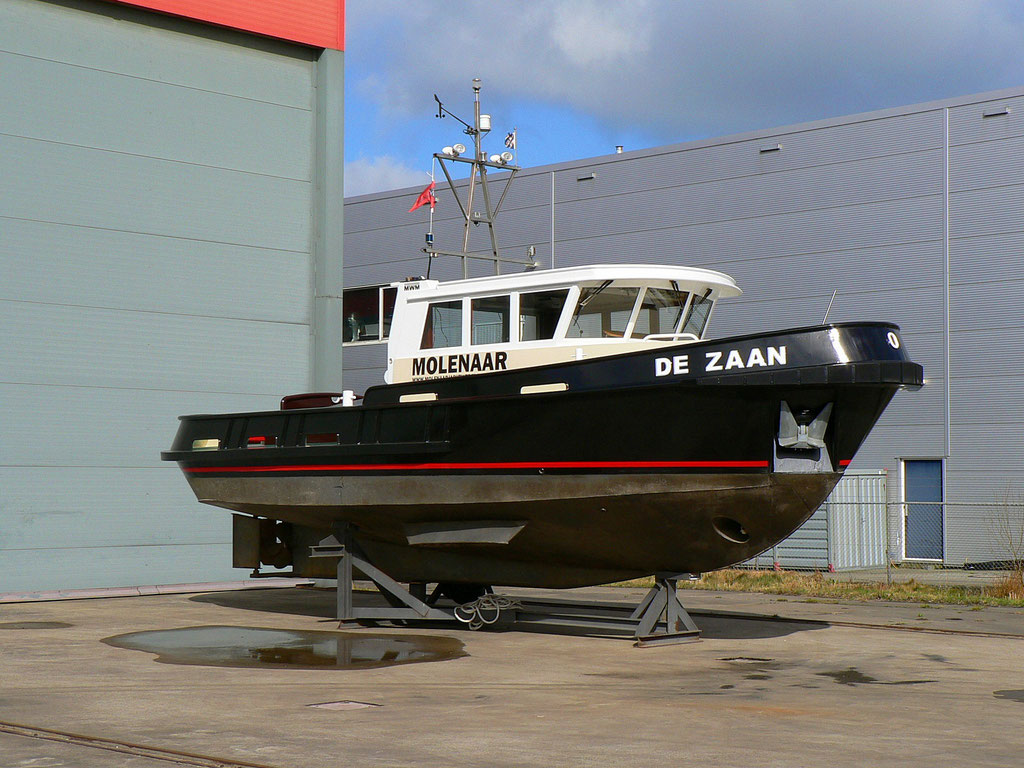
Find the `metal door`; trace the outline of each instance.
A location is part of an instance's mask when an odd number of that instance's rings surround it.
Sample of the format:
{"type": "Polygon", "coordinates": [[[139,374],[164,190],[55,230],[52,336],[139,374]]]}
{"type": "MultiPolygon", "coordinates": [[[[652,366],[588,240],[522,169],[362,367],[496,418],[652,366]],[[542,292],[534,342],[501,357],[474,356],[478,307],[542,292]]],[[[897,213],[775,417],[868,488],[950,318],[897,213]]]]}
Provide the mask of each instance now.
{"type": "Polygon", "coordinates": [[[941,460],[905,460],[904,466],[905,534],[905,555],[906,559],[943,560],[943,477],[941,460]]]}

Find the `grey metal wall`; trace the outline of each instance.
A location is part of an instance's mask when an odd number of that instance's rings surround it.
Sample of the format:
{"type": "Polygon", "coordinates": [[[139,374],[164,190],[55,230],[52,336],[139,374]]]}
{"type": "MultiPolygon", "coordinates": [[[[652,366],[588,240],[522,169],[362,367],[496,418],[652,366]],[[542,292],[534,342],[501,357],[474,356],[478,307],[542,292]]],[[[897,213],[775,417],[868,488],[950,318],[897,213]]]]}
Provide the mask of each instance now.
{"type": "Polygon", "coordinates": [[[998,535],[1007,514],[1006,507],[973,508],[963,502],[995,504],[1020,503],[1024,498],[1024,363],[1024,133],[1024,92],[1013,97],[955,107],[948,110],[949,160],[949,265],[950,457],[946,465],[946,562],[981,561],[1005,558],[1005,546],[998,535]],[[982,116],[1006,108],[1009,114],[982,116]]]}
{"type": "MultiPolygon", "coordinates": [[[[710,333],[717,336],[820,322],[833,290],[839,290],[828,320],[888,320],[900,324],[911,356],[925,365],[927,384],[920,392],[899,394],[850,468],[854,471],[890,471],[889,493],[898,501],[901,458],[946,458],[947,499],[991,500],[1009,487],[1024,495],[1020,449],[1024,414],[1024,378],[1018,376],[1024,349],[1021,255],[1024,244],[1024,88],[721,138],[638,151],[525,170],[517,180],[499,220],[501,242],[516,256],[535,244],[542,262],[551,263],[551,197],[554,184],[555,266],[619,262],[687,264],[727,271],[746,293],[716,310],[710,333]]],[[[346,205],[346,285],[381,283],[426,271],[425,257],[420,254],[427,212],[406,213],[416,189],[351,198],[346,205]]],[[[946,563],[991,558],[991,522],[975,510],[950,508],[946,522],[946,563]]],[[[359,389],[379,381],[385,358],[383,345],[347,347],[346,385],[359,389]]],[[[458,246],[457,207],[442,188],[435,229],[438,247],[458,246]]],[[[462,267],[453,260],[433,264],[432,275],[456,278],[462,267]]],[[[485,251],[484,232],[477,232],[473,246],[485,251]]],[[[895,519],[889,529],[898,538],[903,521],[895,519]]],[[[475,275],[489,268],[477,262],[475,275]]]]}
{"type": "Polygon", "coordinates": [[[159,451],[169,445],[179,413],[276,407],[281,394],[308,389],[310,364],[310,241],[315,52],[106,3],[6,0],[0,7],[0,436],[0,592],[238,578],[229,560],[230,515],[196,503],[176,466],[160,463],[159,451]]]}

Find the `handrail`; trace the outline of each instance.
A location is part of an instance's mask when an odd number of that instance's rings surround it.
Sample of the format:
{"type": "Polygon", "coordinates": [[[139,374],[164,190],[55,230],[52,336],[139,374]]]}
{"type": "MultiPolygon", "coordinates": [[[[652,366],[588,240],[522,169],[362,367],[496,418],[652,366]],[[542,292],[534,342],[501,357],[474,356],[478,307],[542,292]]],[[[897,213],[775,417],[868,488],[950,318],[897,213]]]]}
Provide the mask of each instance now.
{"type": "Polygon", "coordinates": [[[642,340],[667,341],[689,341],[696,342],[700,341],[700,337],[695,334],[688,332],[682,332],[678,333],[654,334],[649,334],[643,337],[642,340]]]}

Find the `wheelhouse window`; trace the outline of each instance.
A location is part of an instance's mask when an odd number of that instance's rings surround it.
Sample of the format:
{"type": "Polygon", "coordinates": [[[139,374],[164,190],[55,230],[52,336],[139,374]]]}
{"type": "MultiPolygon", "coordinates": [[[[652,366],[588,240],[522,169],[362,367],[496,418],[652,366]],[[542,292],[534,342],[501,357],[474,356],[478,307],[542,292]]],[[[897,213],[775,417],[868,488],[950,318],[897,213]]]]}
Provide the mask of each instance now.
{"type": "Polygon", "coordinates": [[[682,332],[687,333],[691,333],[701,338],[709,317],[713,303],[713,301],[709,298],[710,290],[702,296],[694,295],[691,307],[685,323],[682,332]]]}
{"type": "Polygon", "coordinates": [[[673,289],[647,288],[633,330],[632,336],[640,338],[650,334],[675,334],[680,325],[689,295],[688,292],[673,289]]]}
{"type": "Polygon", "coordinates": [[[383,287],[381,290],[381,304],[383,324],[382,340],[388,339],[390,335],[390,330],[394,312],[398,289],[394,287],[383,287]]]}
{"type": "Polygon", "coordinates": [[[435,302],[429,305],[421,344],[422,349],[462,346],[462,300],[435,302]]]}
{"type": "Polygon", "coordinates": [[[510,339],[510,295],[481,298],[471,300],[471,344],[476,345],[502,343],[507,343],[510,339]]]}
{"type": "Polygon", "coordinates": [[[343,295],[343,342],[348,343],[386,340],[388,337],[397,294],[397,288],[382,286],[347,289],[343,295]]]}
{"type": "Polygon", "coordinates": [[[527,341],[553,339],[568,293],[568,289],[563,290],[547,291],[520,294],[519,301],[520,340],[527,341]]]}
{"type": "Polygon", "coordinates": [[[567,338],[582,338],[623,337],[639,292],[639,287],[610,287],[610,281],[596,287],[583,289],[572,321],[566,334],[567,338]]]}

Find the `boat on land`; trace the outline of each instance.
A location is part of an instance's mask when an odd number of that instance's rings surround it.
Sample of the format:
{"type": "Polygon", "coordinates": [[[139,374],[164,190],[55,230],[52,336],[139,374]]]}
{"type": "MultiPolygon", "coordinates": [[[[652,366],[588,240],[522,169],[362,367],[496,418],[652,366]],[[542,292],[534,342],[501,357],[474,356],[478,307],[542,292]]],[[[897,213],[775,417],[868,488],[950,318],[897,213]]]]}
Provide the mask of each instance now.
{"type": "Polygon", "coordinates": [[[259,559],[315,576],[319,565],[308,549],[343,523],[371,563],[398,581],[464,586],[475,595],[481,586],[575,587],[662,573],[700,573],[747,560],[787,537],[816,510],[832,490],[896,392],[923,384],[923,368],[909,359],[897,326],[880,322],[836,323],[716,339],[705,336],[718,301],[741,294],[733,279],[719,272],[686,267],[625,264],[562,268],[450,281],[418,279],[397,283],[384,384],[367,389],[359,404],[349,393],[315,393],[283,398],[281,411],[183,416],[172,446],[161,457],[177,462],[199,500],[262,521],[259,559]]]}
{"type": "MultiPolygon", "coordinates": [[[[828,324],[709,340],[707,327],[718,302],[741,294],[733,279],[720,272],[674,265],[607,264],[543,270],[500,254],[493,225],[505,193],[492,208],[486,171],[508,172],[505,191],[517,171],[510,152],[488,157],[480,145],[491,119],[480,112],[478,79],[473,124],[460,120],[437,99],[438,116],[454,116],[476,143],[469,157],[461,143],[435,154],[454,192],[447,162],[470,164],[467,204],[455,196],[464,217],[463,252],[436,251],[428,232],[428,256],[462,256],[464,279],[445,282],[420,277],[395,284],[385,381],[358,398],[350,391],[285,396],[278,411],[183,416],[166,460],[177,462],[199,501],[235,511],[233,556],[236,567],[291,566],[296,575],[334,576],[326,560],[337,560],[340,584],[348,552],[359,549],[360,568],[378,570],[377,582],[438,583],[440,593],[465,604],[494,586],[575,587],[645,576],[704,572],[741,562],[771,547],[799,527],[824,501],[897,391],[923,384],[923,368],[909,359],[896,325],[874,322],[828,324]],[[523,273],[468,278],[468,258],[526,265],[523,273]],[[470,231],[482,222],[490,229],[491,255],[469,254],[470,231]],[[479,185],[483,206],[472,204],[479,185]]],[[[432,200],[433,182],[412,207],[432,200]]],[[[410,592],[400,598],[425,614],[410,592]]]]}

